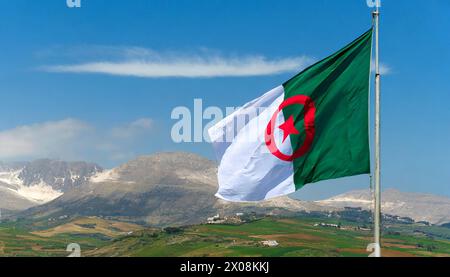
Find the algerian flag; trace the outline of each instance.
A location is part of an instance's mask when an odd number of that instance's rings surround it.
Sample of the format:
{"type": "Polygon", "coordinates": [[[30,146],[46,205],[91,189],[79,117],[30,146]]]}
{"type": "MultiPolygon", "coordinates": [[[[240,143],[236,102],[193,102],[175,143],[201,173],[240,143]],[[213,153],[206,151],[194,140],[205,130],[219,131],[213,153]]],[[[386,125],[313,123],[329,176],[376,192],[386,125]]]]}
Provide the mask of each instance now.
{"type": "Polygon", "coordinates": [[[370,160],[368,130],[369,81],[372,44],[372,28],[340,51],[306,69],[285,83],[243,106],[211,128],[208,133],[220,160],[218,172],[219,190],[216,196],[229,201],[258,201],[292,193],[301,188],[306,184],[324,180],[369,173],[370,169],[370,160]]]}

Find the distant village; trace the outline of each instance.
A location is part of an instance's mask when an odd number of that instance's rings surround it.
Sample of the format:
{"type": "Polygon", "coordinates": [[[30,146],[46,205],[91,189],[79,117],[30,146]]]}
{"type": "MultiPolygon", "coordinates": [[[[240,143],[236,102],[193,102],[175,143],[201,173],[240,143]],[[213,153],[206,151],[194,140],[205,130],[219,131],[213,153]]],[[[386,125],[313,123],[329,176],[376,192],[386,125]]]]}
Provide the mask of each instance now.
{"type": "MultiPolygon", "coordinates": [[[[226,216],[221,216],[220,213],[206,219],[206,224],[231,225],[239,225],[260,219],[264,216],[259,216],[255,213],[245,214],[247,213],[235,213],[234,215],[226,216]]],[[[334,228],[344,230],[351,230],[368,231],[372,230],[363,226],[343,226],[339,224],[336,224],[321,222],[313,224],[313,226],[319,228],[334,228]]],[[[274,240],[265,240],[260,242],[261,245],[267,247],[276,247],[280,245],[278,241],[274,240]]]]}
{"type": "MultiPolygon", "coordinates": [[[[332,218],[343,219],[343,221],[349,220],[352,222],[360,222],[356,224],[345,225],[339,222],[338,223],[320,222],[313,223],[312,226],[316,228],[332,228],[342,230],[370,232],[372,231],[370,213],[359,208],[347,208],[340,212],[333,212],[330,214],[323,215],[324,218],[332,218]],[[362,218],[361,215],[365,215],[362,218]],[[364,218],[366,220],[360,220],[364,218]]],[[[263,218],[268,215],[258,215],[254,212],[248,213],[239,212],[232,215],[223,216],[219,214],[207,218],[206,224],[233,225],[238,225],[251,222],[263,218]]],[[[425,226],[431,226],[431,224],[424,221],[416,222],[410,218],[383,214],[383,220],[385,224],[384,228],[389,229],[389,225],[398,223],[405,224],[417,224],[425,226]]],[[[275,240],[265,240],[259,242],[262,246],[269,247],[276,247],[281,244],[275,240]]],[[[316,216],[321,213],[315,212],[316,216]]]]}
{"type": "Polygon", "coordinates": [[[256,219],[257,218],[256,214],[249,215],[242,213],[236,213],[235,215],[229,216],[223,216],[223,217],[218,214],[214,216],[207,218],[207,224],[224,224],[237,225],[252,221],[256,219]]]}

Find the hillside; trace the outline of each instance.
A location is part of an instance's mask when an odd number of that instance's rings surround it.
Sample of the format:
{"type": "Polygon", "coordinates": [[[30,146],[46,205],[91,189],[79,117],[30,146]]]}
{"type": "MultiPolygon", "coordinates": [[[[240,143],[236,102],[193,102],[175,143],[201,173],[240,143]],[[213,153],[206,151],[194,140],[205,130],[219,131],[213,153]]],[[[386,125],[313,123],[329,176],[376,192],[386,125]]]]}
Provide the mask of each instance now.
{"type": "MultiPolygon", "coordinates": [[[[308,216],[301,217],[266,217],[258,218],[242,224],[220,224],[198,225],[179,228],[150,229],[131,224],[90,217],[65,222],[57,226],[48,226],[27,221],[0,223],[0,256],[67,256],[66,248],[69,243],[78,243],[81,247],[81,256],[106,257],[203,257],[207,256],[246,257],[356,257],[365,257],[369,254],[364,250],[373,238],[370,230],[360,229],[360,223],[335,218],[308,216]],[[271,247],[262,245],[266,240],[275,240],[278,245],[271,247]],[[34,226],[39,231],[33,231],[25,226],[34,226]]],[[[450,256],[450,230],[442,227],[432,227],[397,223],[391,227],[397,231],[384,231],[382,238],[384,256],[404,257],[423,256],[450,256]]]]}

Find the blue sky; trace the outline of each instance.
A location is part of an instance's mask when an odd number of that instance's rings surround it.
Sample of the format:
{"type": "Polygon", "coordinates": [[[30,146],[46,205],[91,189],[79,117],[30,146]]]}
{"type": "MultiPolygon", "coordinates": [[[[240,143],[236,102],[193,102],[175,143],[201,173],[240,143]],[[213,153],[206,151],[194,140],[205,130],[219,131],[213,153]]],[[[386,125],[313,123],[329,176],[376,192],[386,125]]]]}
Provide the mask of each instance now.
{"type": "MultiPolygon", "coordinates": [[[[239,1],[235,0],[157,1],[82,0],[82,8],[68,9],[64,0],[12,1],[0,0],[0,93],[1,97],[0,122],[0,160],[20,160],[44,157],[95,161],[106,167],[112,167],[139,155],[162,151],[182,150],[199,153],[212,159],[215,155],[207,143],[172,144],[169,131],[175,122],[169,117],[173,108],[179,106],[193,107],[193,98],[202,98],[205,106],[233,107],[241,105],[282,83],[308,62],[322,58],[334,52],[371,27],[371,16],[365,0],[339,1],[324,0],[298,1],[279,0],[239,1]],[[247,68],[233,76],[201,76],[212,69],[222,68],[218,75],[231,75],[223,70],[224,65],[229,72],[247,68]],[[155,69],[164,66],[169,77],[156,76],[155,69]],[[146,76],[137,76],[142,69],[137,61],[153,62],[145,65],[146,76]],[[175,70],[186,65],[187,78],[175,70]],[[132,76],[123,76],[127,70],[133,72],[132,76]]],[[[381,34],[381,55],[387,74],[382,79],[382,163],[383,185],[407,191],[427,192],[450,196],[450,85],[448,81],[450,74],[450,2],[446,0],[413,1],[408,0],[386,0],[382,2],[381,34]]],[[[298,194],[303,198],[320,198],[351,189],[367,187],[367,177],[357,177],[308,186],[298,194]]]]}

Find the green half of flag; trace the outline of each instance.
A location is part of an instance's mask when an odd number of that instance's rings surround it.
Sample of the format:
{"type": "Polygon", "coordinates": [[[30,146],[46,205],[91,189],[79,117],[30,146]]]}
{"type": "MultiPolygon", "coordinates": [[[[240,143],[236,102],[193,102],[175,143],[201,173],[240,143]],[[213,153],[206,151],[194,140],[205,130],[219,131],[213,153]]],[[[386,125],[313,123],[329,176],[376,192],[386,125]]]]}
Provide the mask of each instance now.
{"type": "Polygon", "coordinates": [[[305,105],[290,105],[283,109],[284,118],[294,118],[296,130],[301,130],[298,135],[290,135],[291,146],[294,152],[304,145],[308,129],[312,129],[314,133],[311,146],[306,154],[293,160],[294,180],[297,189],[309,183],[313,183],[318,181],[362,174],[370,173],[370,158],[368,120],[369,85],[372,42],[372,28],[346,47],[329,57],[313,65],[283,84],[285,93],[284,98],[288,99],[297,95],[309,96],[315,109],[314,119],[310,125],[305,124],[305,111],[309,107],[305,105]]]}

